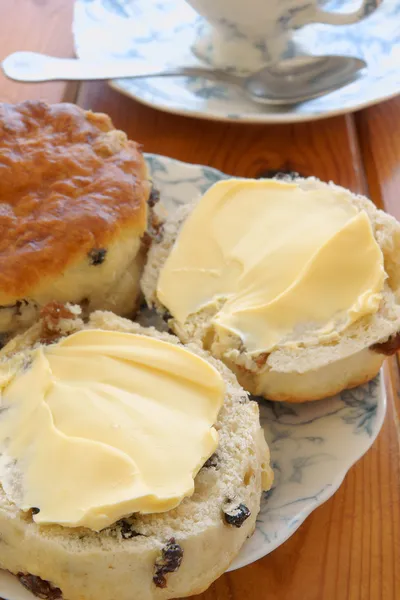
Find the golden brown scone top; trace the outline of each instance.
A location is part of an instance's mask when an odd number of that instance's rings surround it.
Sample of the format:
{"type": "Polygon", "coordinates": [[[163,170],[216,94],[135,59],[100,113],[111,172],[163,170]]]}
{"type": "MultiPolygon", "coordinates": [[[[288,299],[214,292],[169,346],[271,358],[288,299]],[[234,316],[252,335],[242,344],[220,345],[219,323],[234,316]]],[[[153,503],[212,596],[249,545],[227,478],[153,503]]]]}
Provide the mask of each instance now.
{"type": "Polygon", "coordinates": [[[56,104],[51,106],[39,101],[30,101],[15,105],[0,104],[0,295],[20,299],[36,286],[42,277],[51,277],[62,273],[65,268],[92,252],[104,248],[124,232],[134,236],[141,236],[146,228],[149,185],[146,166],[138,144],[127,140],[125,134],[114,129],[111,119],[106,115],[87,112],[72,104],[56,104]]]}

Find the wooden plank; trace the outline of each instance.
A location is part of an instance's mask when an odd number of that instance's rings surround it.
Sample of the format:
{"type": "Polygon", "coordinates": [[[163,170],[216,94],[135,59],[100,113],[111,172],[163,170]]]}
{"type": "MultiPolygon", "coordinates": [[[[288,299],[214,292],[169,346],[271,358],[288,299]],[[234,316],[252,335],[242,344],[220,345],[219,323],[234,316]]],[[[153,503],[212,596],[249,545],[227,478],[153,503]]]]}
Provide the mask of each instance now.
{"type": "MultiPolygon", "coordinates": [[[[400,97],[394,99],[368,109],[357,114],[356,122],[359,138],[360,151],[364,165],[369,188],[375,201],[387,211],[400,220],[400,97]]],[[[397,421],[399,420],[400,410],[400,395],[395,395],[397,421]]],[[[399,363],[400,353],[397,358],[399,363]]]]}
{"type": "MultiPolygon", "coordinates": [[[[0,61],[14,51],[37,51],[64,57],[73,56],[73,44],[71,28],[73,0],[0,0],[0,61]]],[[[7,80],[0,68],[0,101],[13,103],[29,99],[41,99],[49,102],[68,101],[74,101],[76,96],[78,87],[77,83],[54,82],[35,84],[23,84],[7,80]]]]}
{"type": "MultiPolygon", "coordinates": [[[[399,378],[396,360],[391,360],[386,367],[386,377],[389,394],[388,415],[382,431],[369,453],[352,468],[338,492],[327,502],[313,513],[288,541],[270,555],[248,567],[222,577],[205,593],[196,598],[200,600],[365,600],[400,600],[400,572],[397,567],[400,557],[400,523],[398,509],[400,500],[399,442],[393,399],[399,395],[399,378]]],[[[368,189],[353,117],[340,117],[312,123],[276,126],[251,126],[200,121],[193,119],[168,115],[143,106],[111,90],[104,84],[84,84],[77,102],[89,109],[108,112],[117,126],[127,131],[130,137],[139,140],[147,151],[168,155],[182,160],[210,165],[232,174],[252,177],[275,170],[297,171],[303,175],[315,175],[324,180],[332,180],[357,192],[365,193],[368,189]]]]}
{"type": "Polygon", "coordinates": [[[400,220],[400,97],[368,109],[357,114],[356,121],[360,142],[360,148],[370,190],[375,201],[379,203],[389,212],[400,220]]]}
{"type": "MultiPolygon", "coordinates": [[[[357,114],[356,119],[361,154],[370,191],[376,202],[395,217],[400,219],[400,97],[370,108],[357,114]]],[[[392,453],[397,464],[397,472],[389,473],[389,479],[384,484],[389,485],[393,499],[398,502],[397,496],[399,477],[399,468],[400,427],[399,423],[400,407],[400,381],[399,370],[400,354],[390,362],[387,374],[391,387],[393,403],[389,417],[393,419],[393,425],[390,429],[391,433],[391,442],[387,451],[392,453]]],[[[400,556],[400,539],[398,519],[398,510],[394,510],[389,520],[393,521],[394,526],[392,542],[393,554],[398,563],[400,556]]],[[[396,580],[397,591],[400,587],[400,582],[396,580]]],[[[389,566],[382,563],[383,569],[389,566]]],[[[380,473],[383,481],[384,473],[380,473]]],[[[386,522],[387,515],[383,518],[386,522]]]]}

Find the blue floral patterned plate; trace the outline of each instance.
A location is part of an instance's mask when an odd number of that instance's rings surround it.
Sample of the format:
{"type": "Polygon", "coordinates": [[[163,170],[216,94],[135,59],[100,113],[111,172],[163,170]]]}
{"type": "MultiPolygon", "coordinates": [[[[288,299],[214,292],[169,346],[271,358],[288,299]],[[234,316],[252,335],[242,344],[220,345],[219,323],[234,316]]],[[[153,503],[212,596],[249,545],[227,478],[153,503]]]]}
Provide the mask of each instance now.
{"type": "MultiPolygon", "coordinates": [[[[382,376],[378,377],[366,385],[343,392],[340,396],[316,402],[298,405],[260,401],[261,419],[270,448],[275,480],[272,490],[263,496],[255,533],[246,543],[230,570],[242,567],[264,556],[279,546],[291,536],[311,512],[332,496],[340,486],[348,470],[370,448],[381,428],[386,410],[386,398],[382,376]]],[[[173,211],[178,206],[205,192],[213,183],[228,176],[210,167],[188,164],[162,156],[146,155],[154,185],[161,191],[162,210],[173,211]]],[[[0,597],[9,600],[33,600],[33,596],[23,588],[16,579],[10,575],[0,571],[0,597]]],[[[147,314],[145,324],[157,324],[153,316],[147,314]]]]}
{"type": "MultiPolygon", "coordinates": [[[[110,82],[114,88],[146,104],[165,111],[216,120],[272,123],[312,120],[356,110],[392,97],[400,92],[400,0],[384,0],[378,9],[363,21],[352,25],[340,26],[313,24],[298,30],[294,36],[294,42],[300,52],[308,54],[339,54],[356,56],[366,60],[369,66],[356,81],[323,97],[291,107],[269,107],[255,104],[233,88],[199,78],[175,78],[121,79],[110,82]]],[[[190,49],[201,21],[191,7],[182,0],[77,0],[74,15],[74,36],[77,56],[85,58],[130,58],[140,61],[156,61],[165,60],[166,64],[198,64],[190,49]]],[[[360,0],[329,0],[329,9],[342,8],[349,11],[353,2],[358,5],[360,0]]]]}

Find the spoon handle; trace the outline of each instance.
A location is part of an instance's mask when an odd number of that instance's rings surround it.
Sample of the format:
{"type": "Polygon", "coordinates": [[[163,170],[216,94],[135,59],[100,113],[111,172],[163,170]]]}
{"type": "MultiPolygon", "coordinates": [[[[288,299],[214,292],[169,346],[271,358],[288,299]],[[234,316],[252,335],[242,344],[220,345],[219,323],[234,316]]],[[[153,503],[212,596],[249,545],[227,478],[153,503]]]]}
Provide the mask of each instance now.
{"type": "Polygon", "coordinates": [[[8,56],[2,63],[3,70],[6,76],[17,81],[28,82],[39,82],[53,80],[90,80],[111,79],[129,76],[142,76],[146,74],[155,74],[166,69],[161,65],[150,65],[146,63],[140,63],[130,60],[109,60],[89,61],[70,58],[59,58],[33,52],[17,52],[8,56]]]}
{"type": "Polygon", "coordinates": [[[233,84],[237,78],[226,73],[204,67],[191,66],[166,68],[165,64],[153,64],[146,62],[141,63],[136,60],[128,60],[122,59],[91,61],[80,59],[59,58],[33,52],[17,52],[8,56],[2,63],[2,67],[6,76],[14,80],[22,82],[40,82],[54,80],[94,80],[113,79],[126,77],[171,76],[201,76],[213,79],[223,79],[233,84]]]}

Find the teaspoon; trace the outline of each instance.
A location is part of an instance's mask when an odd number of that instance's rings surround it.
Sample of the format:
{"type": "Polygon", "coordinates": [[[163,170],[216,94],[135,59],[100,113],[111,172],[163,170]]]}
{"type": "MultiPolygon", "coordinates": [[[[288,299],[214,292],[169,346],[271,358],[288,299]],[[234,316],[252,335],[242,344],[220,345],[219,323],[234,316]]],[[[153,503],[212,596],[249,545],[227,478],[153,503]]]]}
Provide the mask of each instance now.
{"type": "Polygon", "coordinates": [[[83,59],[58,58],[34,52],[17,52],[8,56],[1,64],[6,76],[19,82],[40,82],[52,80],[95,80],[124,78],[169,77],[173,76],[200,77],[213,80],[240,88],[252,100],[258,103],[273,105],[294,104],[318,97],[333,91],[351,82],[359,71],[367,66],[364,60],[353,57],[333,55],[329,56],[299,56],[272,63],[249,75],[243,76],[222,70],[199,66],[166,66],[123,59],[91,61],[83,59]]]}

